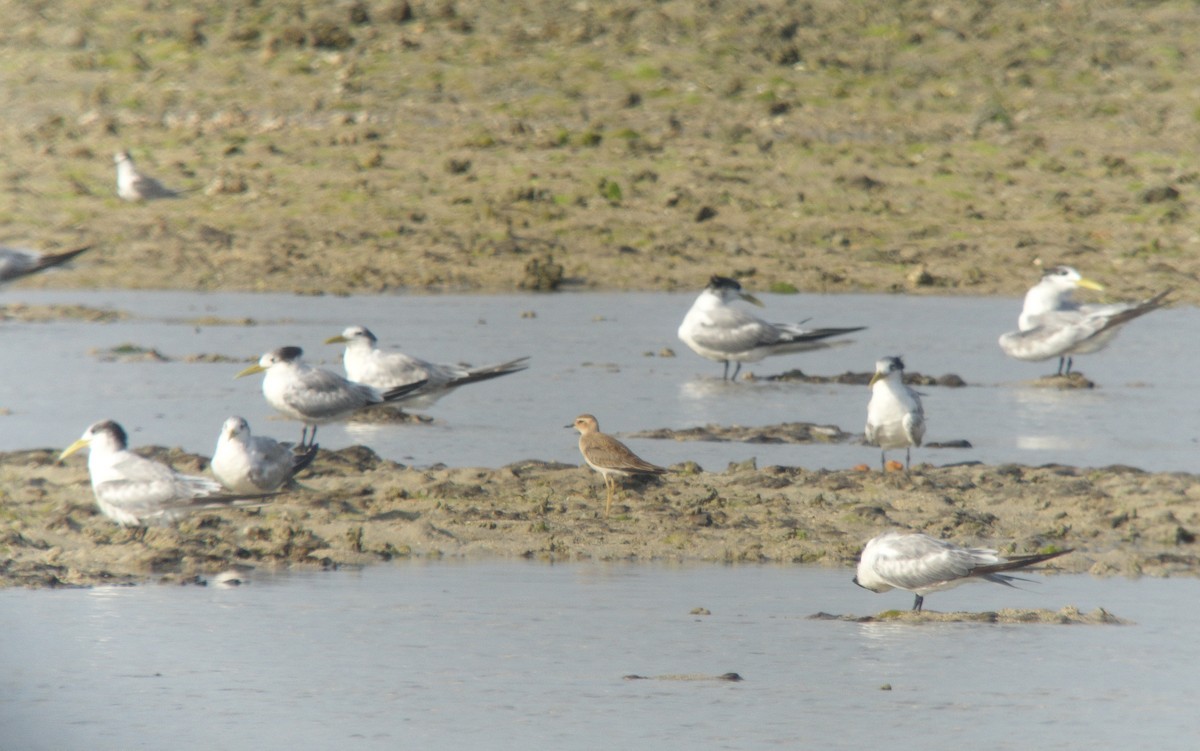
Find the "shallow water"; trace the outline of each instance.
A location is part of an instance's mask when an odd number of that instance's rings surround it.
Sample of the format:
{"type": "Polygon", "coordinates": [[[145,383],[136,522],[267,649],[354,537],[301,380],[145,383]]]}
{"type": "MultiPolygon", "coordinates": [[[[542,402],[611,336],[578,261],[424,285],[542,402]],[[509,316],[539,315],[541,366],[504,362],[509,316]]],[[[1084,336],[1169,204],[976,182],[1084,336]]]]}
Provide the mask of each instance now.
{"type": "MultiPolygon", "coordinates": [[[[368,325],[385,344],[431,360],[484,364],[530,354],[533,365],[523,373],[460,389],[431,408],[434,425],[335,425],[321,428],[320,443],[331,448],[362,442],[389,459],[420,465],[491,466],[532,458],[579,463],[573,431],[562,428],[581,412],[594,412],[607,432],[718,424],[765,425],[788,421],[827,423],[861,433],[869,391],[861,386],[721,382],[721,365],[698,358],[676,339],[675,330],[695,295],[650,293],[408,297],[400,296],[340,297],[111,291],[9,291],[6,301],[84,305],[128,311],[132,319],[106,324],[65,321],[0,324],[0,342],[5,352],[0,404],[12,412],[0,418],[0,450],[66,446],[94,420],[113,417],[124,424],[135,444],[177,445],[209,456],[224,418],[237,413],[249,419],[256,432],[296,441],[300,426],[276,420],[260,394],[261,377],[233,380],[243,363],[102,363],[94,352],[127,343],[156,348],[172,359],[207,352],[249,359],[285,343],[303,346],[310,359],[340,370],[340,348],[320,343],[350,324],[368,325]],[[211,325],[198,318],[253,318],[253,326],[211,325]],[[655,356],[666,347],[678,353],[674,358],[655,356]]],[[[936,375],[955,372],[972,385],[962,389],[924,387],[929,441],[967,439],[975,448],[964,450],[917,449],[913,460],[943,464],[963,461],[1131,465],[1150,470],[1193,470],[1198,422],[1190,349],[1178,343],[1200,340],[1200,313],[1189,307],[1158,311],[1130,324],[1107,351],[1077,359],[1076,366],[1100,385],[1096,390],[1064,392],[1028,387],[1024,382],[1053,370],[1055,363],[1023,363],[1003,356],[995,340],[1015,325],[1019,300],[858,295],[763,295],[769,320],[810,320],[812,326],[869,325],[846,345],[817,352],[774,358],[746,367],[762,375],[798,368],[820,375],[869,371],[882,354],[903,354],[910,370],[936,375]]],[[[765,464],[842,468],[879,461],[878,450],[861,445],[807,446],[629,440],[634,450],[658,464],[693,459],[708,470],[753,457],[765,464]]]]}
{"type": "Polygon", "coordinates": [[[853,624],[806,619],[817,611],[864,614],[911,606],[907,593],[874,594],[851,585],[849,570],[755,566],[411,562],[353,571],[259,578],[239,588],[161,586],[0,592],[0,623],[7,647],[0,652],[0,747],[25,749],[236,748],[845,748],[1161,748],[1194,748],[1200,692],[1200,643],[1192,635],[1200,598],[1198,580],[1104,580],[1081,576],[1037,577],[1018,591],[981,583],[929,596],[926,606],[939,610],[983,610],[1007,607],[1105,609],[1137,623],[1127,626],[853,624]],[[718,674],[739,672],[744,682],[624,680],[623,675],[718,674]]]}

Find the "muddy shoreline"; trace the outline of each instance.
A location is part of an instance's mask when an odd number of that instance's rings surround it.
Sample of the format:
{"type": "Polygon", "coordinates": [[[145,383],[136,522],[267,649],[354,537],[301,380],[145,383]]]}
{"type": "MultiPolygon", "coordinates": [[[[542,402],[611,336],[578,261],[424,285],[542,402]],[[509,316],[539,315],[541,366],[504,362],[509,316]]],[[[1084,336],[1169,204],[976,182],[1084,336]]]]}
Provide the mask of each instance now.
{"type": "MultiPolygon", "coordinates": [[[[174,527],[123,529],[97,513],[83,460],[76,456],[58,465],[55,450],[34,450],[0,455],[6,493],[3,586],[43,587],[148,582],[185,582],[231,569],[306,570],[373,565],[399,559],[518,557],[548,561],[597,560],[812,564],[850,568],[867,538],[889,527],[913,529],[965,543],[988,542],[1012,553],[1071,547],[1076,551],[1055,561],[1049,570],[1108,576],[1200,575],[1200,514],[1195,509],[1200,486],[1192,474],[1150,474],[1131,468],[1079,469],[1064,466],[918,466],[913,472],[815,471],[780,466],[756,467],[753,460],[710,470],[682,463],[661,479],[629,482],[606,519],[602,486],[588,468],[529,461],[498,468],[413,468],[386,461],[361,446],[321,454],[300,485],[259,510],[200,511],[174,527]]],[[[146,449],[146,453],[187,472],[205,472],[208,459],[174,450],[146,449]]]]}
{"type": "MultiPolygon", "coordinates": [[[[338,294],[609,290],[700,290],[713,272],[738,277],[751,292],[1021,295],[1049,264],[1070,263],[1110,288],[1088,300],[1141,298],[1173,286],[1175,303],[1200,303],[1200,237],[1194,228],[1200,165],[1195,7],[1188,3],[1106,7],[766,0],[762,3],[464,3],[406,0],[308,5],[270,0],[240,6],[213,4],[181,14],[171,5],[52,1],[6,4],[3,172],[4,243],[50,251],[95,245],[69,267],[19,282],[30,287],[222,290],[338,294]],[[131,205],[116,198],[112,153],[127,148],[145,171],[184,194],[176,199],[131,205]]],[[[612,518],[604,518],[598,480],[587,469],[530,462],[499,468],[406,468],[357,447],[322,454],[303,485],[260,511],[206,512],[141,537],[96,515],[82,459],[56,466],[52,449],[0,454],[5,587],[189,580],[231,567],[314,568],[368,565],[407,556],[814,563],[849,567],[865,539],[892,525],[1025,553],[1051,546],[1076,548],[1054,566],[1101,575],[1197,575],[1197,478],[1122,468],[923,466],[908,475],[770,467],[679,467],[663,480],[630,485],[612,518]]],[[[102,321],[107,312],[12,306],[19,288],[6,290],[5,317],[41,321],[65,315],[102,321]]],[[[207,459],[156,449],[182,471],[204,471],[207,459]]]]}
{"type": "Polygon", "coordinates": [[[866,2],[646,4],[624,0],[591,4],[371,0],[311,7],[269,0],[245,8],[215,4],[180,14],[172,6],[53,1],[8,4],[3,150],[5,242],[46,250],[94,244],[73,268],[26,284],[107,288],[275,291],[315,294],[540,290],[699,290],[713,272],[736,276],[755,292],[903,292],[915,294],[1021,295],[1049,264],[1070,263],[1110,287],[1110,298],[1130,299],[1176,286],[1176,301],[1200,302],[1194,221],[1200,128],[1193,101],[1200,77],[1193,5],[1176,2],[1146,7],[866,2]],[[183,197],[141,205],[116,198],[112,154],[121,149],[183,197]]]}

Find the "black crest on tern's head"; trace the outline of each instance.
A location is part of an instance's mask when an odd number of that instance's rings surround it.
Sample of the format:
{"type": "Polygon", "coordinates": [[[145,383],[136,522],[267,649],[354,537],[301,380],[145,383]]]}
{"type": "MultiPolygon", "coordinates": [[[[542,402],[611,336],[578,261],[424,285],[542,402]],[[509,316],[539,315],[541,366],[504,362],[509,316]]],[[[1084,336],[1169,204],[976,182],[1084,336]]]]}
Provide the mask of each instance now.
{"type": "Polygon", "coordinates": [[[1057,265],[1046,270],[1043,275],[1043,279],[1056,277],[1072,281],[1077,281],[1081,280],[1082,276],[1075,268],[1064,265],[1057,265]]]}
{"type": "Polygon", "coordinates": [[[293,362],[300,359],[303,354],[303,350],[299,347],[293,346],[286,346],[276,350],[272,353],[276,360],[286,362],[293,362]]]}
{"type": "Polygon", "coordinates": [[[739,282],[731,278],[717,275],[713,275],[710,279],[708,287],[714,290],[728,290],[741,291],[742,288],[739,282]]]}
{"type": "Polygon", "coordinates": [[[901,356],[888,356],[880,359],[876,365],[878,371],[884,373],[888,373],[905,370],[905,365],[901,356]]]}
{"type": "Polygon", "coordinates": [[[107,434],[122,450],[128,447],[128,439],[125,431],[117,422],[110,420],[104,420],[91,426],[88,432],[93,436],[103,434],[107,434]]]}
{"type": "Polygon", "coordinates": [[[364,338],[373,344],[377,342],[377,338],[369,329],[364,326],[355,326],[347,329],[343,335],[347,338],[364,338]]]}

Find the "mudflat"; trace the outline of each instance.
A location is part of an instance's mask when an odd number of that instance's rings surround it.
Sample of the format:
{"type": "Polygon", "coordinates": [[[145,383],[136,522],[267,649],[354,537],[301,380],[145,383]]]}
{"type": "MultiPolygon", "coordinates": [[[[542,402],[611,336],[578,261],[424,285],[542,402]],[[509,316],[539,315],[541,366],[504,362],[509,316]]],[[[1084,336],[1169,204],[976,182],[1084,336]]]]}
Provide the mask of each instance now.
{"type": "MultiPolygon", "coordinates": [[[[752,460],[707,470],[686,462],[658,479],[628,480],[606,518],[603,483],[589,468],[530,461],[499,468],[412,468],[383,460],[362,446],[322,452],[300,485],[256,510],[200,511],[174,526],[124,529],[98,514],[82,456],[55,463],[56,453],[45,450],[0,454],[0,469],[6,490],[2,585],[51,586],[159,580],[183,581],[233,568],[322,568],[369,565],[407,557],[527,557],[540,560],[604,560],[810,563],[851,568],[864,542],[884,528],[901,527],[968,543],[994,541],[1006,552],[1019,553],[1075,548],[1046,568],[1100,575],[1195,575],[1200,566],[1193,544],[1200,525],[1195,477],[1187,474],[1151,474],[1120,466],[1089,471],[1061,466],[916,466],[912,472],[813,471],[781,466],[757,467],[752,460]]],[[[185,472],[205,472],[208,459],[174,450],[148,449],[144,452],[185,472]]]]}
{"type": "Polygon", "coordinates": [[[1200,123],[1193,96],[1200,82],[1194,5],[1184,2],[1129,6],[794,1],[688,3],[406,0],[188,5],[51,0],[42,3],[2,2],[5,18],[3,154],[5,240],[48,250],[92,242],[97,248],[73,270],[29,284],[346,293],[382,291],[503,291],[517,289],[699,289],[713,272],[737,276],[753,289],[1019,295],[1038,279],[1042,265],[1071,263],[1124,299],[1175,286],[1178,301],[1196,302],[1200,239],[1193,227],[1200,123]],[[182,197],[137,205],[117,199],[112,155],[120,150],[182,197]]]}
{"type": "MultiPolygon", "coordinates": [[[[4,241],[48,251],[93,244],[70,268],[21,282],[31,286],[272,291],[312,294],[701,289],[713,272],[738,277],[751,291],[1021,295],[1049,264],[1068,263],[1109,287],[1100,300],[1145,297],[1171,286],[1178,302],[1200,301],[1200,240],[1190,220],[1200,177],[1196,8],[1185,2],[1138,5],[834,2],[419,2],[179,4],[4,1],[3,192],[4,241]],[[130,204],[117,198],[112,154],[123,149],[180,197],[130,204]]],[[[409,469],[357,447],[322,454],[302,484],[259,511],[200,512],[176,527],[124,530],[96,513],[81,459],[59,466],[45,450],[2,454],[4,567],[0,584],[48,585],[186,578],[236,565],[322,567],[364,564],[407,556],[518,555],[549,559],[777,561],[849,566],[866,539],[889,525],[967,542],[995,540],[1010,553],[1073,547],[1055,569],[1120,575],[1197,573],[1195,476],[1063,467],[920,467],[910,474],[740,466],[682,467],[655,482],[631,482],[607,519],[598,480],[585,469],[535,463],[500,468],[409,469]]],[[[203,471],[208,459],[157,448],[151,452],[185,471],[203,471]]]]}

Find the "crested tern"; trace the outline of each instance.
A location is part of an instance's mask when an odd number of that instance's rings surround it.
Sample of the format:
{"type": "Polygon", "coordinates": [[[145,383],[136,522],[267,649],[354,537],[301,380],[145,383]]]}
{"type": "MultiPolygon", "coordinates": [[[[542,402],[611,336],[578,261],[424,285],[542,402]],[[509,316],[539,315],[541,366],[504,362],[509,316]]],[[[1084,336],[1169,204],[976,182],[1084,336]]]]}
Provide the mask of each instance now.
{"type": "Polygon", "coordinates": [[[255,493],[274,491],[288,482],[315,459],[318,449],[315,444],[294,451],[292,444],[279,442],[269,437],[253,435],[246,419],[232,415],[223,424],[211,463],[211,470],[226,488],[234,492],[255,493]]]}
{"type": "Polygon", "coordinates": [[[119,151],[114,156],[117,172],[117,192],[119,197],[125,201],[138,202],[159,199],[180,197],[180,193],[165,186],[158,180],[142,173],[137,169],[128,151],[119,151]]]}
{"type": "Polygon", "coordinates": [[[1070,553],[1070,549],[1050,553],[1004,557],[999,556],[995,550],[983,548],[968,548],[921,533],[893,532],[880,534],[867,542],[861,554],[853,582],[859,586],[877,593],[882,593],[894,588],[912,592],[915,596],[913,611],[921,612],[925,594],[951,588],[966,582],[984,580],[1012,587],[1011,581],[1027,581],[1001,572],[1025,568],[1070,553]]]}
{"type": "Polygon", "coordinates": [[[109,419],[94,424],[60,454],[60,461],[85,447],[89,448],[88,469],[95,498],[101,513],[123,526],[144,526],[150,523],[163,524],[177,521],[195,510],[242,505],[262,505],[269,494],[258,492],[250,494],[228,494],[220,483],[204,477],[181,474],[165,465],[140,456],[128,450],[127,434],[119,424],[109,419]]]}
{"type": "Polygon", "coordinates": [[[9,282],[67,262],[91,248],[90,245],[59,253],[51,253],[41,254],[19,248],[5,247],[0,247],[0,283],[9,282]]]}
{"type": "Polygon", "coordinates": [[[347,327],[340,335],[326,339],[325,344],[345,343],[343,361],[347,379],[384,390],[423,380],[428,381],[424,386],[404,400],[404,407],[411,408],[428,407],[460,386],[487,380],[523,370],[528,367],[528,356],[491,366],[476,367],[432,363],[397,352],[386,352],[377,348],[377,338],[370,330],[362,326],[347,327]]]}
{"type": "Polygon", "coordinates": [[[426,384],[423,380],[383,391],[367,385],[351,381],[330,371],[312,366],[303,361],[301,347],[286,346],[261,355],[258,362],[237,373],[235,379],[265,371],[262,388],[265,399],[272,407],[285,416],[303,423],[301,447],[314,445],[318,426],[345,419],[357,411],[373,405],[398,401],[426,384]]]}
{"type": "Polygon", "coordinates": [[[736,380],[743,362],[757,362],[768,356],[800,352],[830,346],[821,340],[861,330],[866,327],[804,329],[800,323],[790,324],[769,323],[729,304],[739,299],[761,307],[763,302],[743,290],[739,282],[730,278],[714,275],[688,311],[678,330],[678,337],[698,355],[724,364],[723,380],[736,380]],[[731,360],[736,363],[732,378],[728,375],[731,360]]]}
{"type": "Polygon", "coordinates": [[[579,448],[585,462],[603,477],[607,492],[605,516],[609,514],[616,484],[616,478],[639,474],[653,474],[658,475],[666,473],[667,469],[647,462],[639,457],[620,441],[610,435],[600,432],[597,419],[590,414],[582,414],[576,418],[572,424],[564,427],[574,428],[580,432],[579,448]]]}
{"type": "Polygon", "coordinates": [[[886,450],[904,447],[906,450],[905,470],[909,470],[911,446],[920,446],[925,432],[924,412],[919,394],[903,382],[904,363],[900,357],[883,357],[876,362],[876,370],[869,383],[872,393],[868,406],[865,433],[867,443],[881,448],[881,465],[886,471],[886,450]]]}
{"type": "Polygon", "coordinates": [[[1095,290],[1104,290],[1101,285],[1080,275],[1078,271],[1068,266],[1058,266],[1048,270],[1039,282],[1027,292],[1018,323],[1018,330],[1003,334],[999,339],[1000,348],[1009,356],[1026,361],[1038,361],[1059,357],[1058,375],[1070,375],[1074,355],[1093,353],[1106,347],[1116,335],[1120,326],[1163,305],[1170,288],[1143,301],[1108,304],[1080,304],[1072,300],[1072,291],[1078,287],[1095,290]]]}

